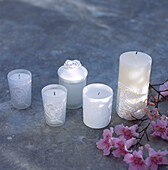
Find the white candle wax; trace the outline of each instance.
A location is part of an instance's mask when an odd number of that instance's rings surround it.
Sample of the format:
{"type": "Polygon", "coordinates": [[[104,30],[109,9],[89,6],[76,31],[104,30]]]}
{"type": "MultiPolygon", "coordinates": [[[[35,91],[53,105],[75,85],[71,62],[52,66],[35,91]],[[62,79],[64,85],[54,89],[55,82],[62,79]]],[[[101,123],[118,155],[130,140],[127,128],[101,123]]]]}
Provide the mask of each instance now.
{"type": "Polygon", "coordinates": [[[73,109],[80,108],[82,105],[82,91],[86,84],[87,70],[81,65],[80,61],[76,60],[67,60],[64,64],[64,66],[62,66],[58,69],[59,83],[59,84],[65,86],[67,90],[67,108],[69,109],[73,109]]]}
{"type": "Polygon", "coordinates": [[[23,73],[16,73],[10,76],[10,78],[11,80],[19,82],[20,81],[21,82],[29,79],[31,77],[27,74],[23,73]]]}
{"type": "Polygon", "coordinates": [[[67,92],[66,88],[60,85],[56,85],[57,84],[53,85],[49,85],[43,88],[42,91],[42,96],[44,109],[46,122],[49,125],[54,127],[61,126],[63,123],[64,125],[66,114],[66,108],[67,92]]]}
{"type": "Polygon", "coordinates": [[[149,82],[151,66],[152,60],[150,56],[144,53],[140,52],[132,51],[133,52],[129,52],[123,53],[120,57],[119,76],[119,82],[120,82],[129,87],[129,88],[138,89],[145,88],[143,87],[148,86],[149,82]]]}
{"type": "Polygon", "coordinates": [[[139,119],[143,117],[144,115],[145,100],[147,99],[148,90],[150,75],[152,60],[150,56],[146,54],[141,52],[131,51],[132,52],[127,52],[122,54],[120,57],[119,75],[118,86],[117,107],[117,112],[120,117],[123,118],[131,120],[134,118],[128,117],[127,118],[126,113],[130,113],[135,117],[139,119]]]}
{"type": "Polygon", "coordinates": [[[8,82],[10,90],[11,98],[12,103],[15,108],[20,109],[24,109],[30,106],[31,104],[31,88],[32,76],[30,71],[22,69],[16,69],[18,70],[14,70],[8,73],[8,82]]]}
{"type": "Polygon", "coordinates": [[[109,86],[102,84],[90,84],[83,89],[83,121],[85,124],[87,126],[91,128],[96,128],[94,129],[102,128],[106,127],[110,122],[111,118],[112,104],[113,95],[113,91],[109,86]]]}

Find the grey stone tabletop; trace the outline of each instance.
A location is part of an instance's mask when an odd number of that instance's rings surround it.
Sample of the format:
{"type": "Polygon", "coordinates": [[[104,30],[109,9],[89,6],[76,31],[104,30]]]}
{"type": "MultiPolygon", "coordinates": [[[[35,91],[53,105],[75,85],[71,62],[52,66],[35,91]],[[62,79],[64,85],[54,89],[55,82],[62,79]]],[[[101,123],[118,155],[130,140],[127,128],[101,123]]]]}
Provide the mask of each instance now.
{"type": "MultiPolygon", "coordinates": [[[[88,169],[127,169],[128,165],[121,161],[123,160],[112,157],[105,157],[101,151],[96,148],[96,143],[102,136],[103,129],[97,130],[91,129],[85,126],[82,120],[82,109],[72,110],[67,110],[66,124],[58,128],[52,128],[45,124],[41,95],[41,90],[45,85],[53,83],[58,83],[57,69],[62,65],[66,59],[78,59],[89,71],[87,84],[98,82],[106,84],[113,88],[114,92],[114,96],[112,116],[112,120],[108,127],[113,127],[120,122],[131,126],[136,122],[122,120],[116,113],[115,109],[118,77],[119,59],[119,55],[125,51],[134,50],[142,51],[152,56],[153,61],[151,77],[151,81],[156,82],[161,82],[167,79],[168,72],[167,68],[168,64],[168,1],[164,0],[160,1],[148,0],[133,1],[129,0],[107,0],[103,1],[95,0],[90,1],[88,0],[0,0],[0,169],[55,169],[60,170],[65,169],[79,169],[83,170],[88,169]],[[28,109],[20,110],[13,108],[10,102],[10,97],[6,74],[16,68],[24,68],[30,70],[33,75],[33,88],[32,105],[28,109]]],[[[167,149],[167,142],[156,138],[150,138],[151,145],[156,149],[167,149]]],[[[167,103],[163,103],[163,110],[168,110],[167,103]]],[[[160,166],[160,169],[167,169],[167,166],[160,166]]]]}

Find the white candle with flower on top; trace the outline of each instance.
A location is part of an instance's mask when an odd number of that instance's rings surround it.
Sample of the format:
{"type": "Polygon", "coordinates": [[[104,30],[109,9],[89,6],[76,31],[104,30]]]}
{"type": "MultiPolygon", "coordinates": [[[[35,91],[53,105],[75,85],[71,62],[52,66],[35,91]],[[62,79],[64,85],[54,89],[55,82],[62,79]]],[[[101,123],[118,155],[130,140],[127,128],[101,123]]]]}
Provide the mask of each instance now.
{"type": "Polygon", "coordinates": [[[8,73],[7,78],[8,78],[8,82],[11,96],[11,101],[14,107],[18,109],[23,109],[28,108],[31,104],[31,97],[32,79],[32,75],[30,71],[22,69],[17,69],[8,73]]]}
{"type": "Polygon", "coordinates": [[[86,68],[81,65],[80,61],[76,60],[66,60],[66,61],[63,66],[62,66],[58,69],[59,83],[59,84],[65,86],[67,90],[67,108],[70,109],[76,109],[81,107],[82,105],[82,91],[86,84],[86,78],[88,73],[86,69],[86,68]]]}
{"type": "Polygon", "coordinates": [[[143,117],[145,113],[144,108],[146,104],[146,98],[147,100],[149,82],[151,69],[152,59],[150,56],[144,53],[135,51],[129,51],[131,52],[126,52],[121,55],[120,58],[119,73],[118,88],[117,105],[116,109],[118,114],[120,117],[125,119],[132,120],[136,118],[139,119],[143,117]]]}

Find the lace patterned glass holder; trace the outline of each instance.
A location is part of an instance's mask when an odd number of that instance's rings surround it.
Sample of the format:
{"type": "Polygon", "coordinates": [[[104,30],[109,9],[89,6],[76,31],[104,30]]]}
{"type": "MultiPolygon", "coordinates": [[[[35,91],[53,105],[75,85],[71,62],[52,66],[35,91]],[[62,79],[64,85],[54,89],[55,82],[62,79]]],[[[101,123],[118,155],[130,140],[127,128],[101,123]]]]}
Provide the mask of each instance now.
{"type": "Polygon", "coordinates": [[[31,99],[32,79],[32,75],[30,71],[22,69],[17,69],[8,73],[7,78],[8,78],[8,82],[11,96],[11,101],[13,106],[18,109],[24,109],[28,108],[31,104],[31,99]]]}
{"type": "Polygon", "coordinates": [[[44,109],[44,113],[46,122],[49,126],[55,127],[63,125],[65,123],[66,115],[66,107],[67,95],[67,91],[65,87],[61,85],[53,84],[44,87],[41,92],[42,93],[42,97],[44,109]]]}

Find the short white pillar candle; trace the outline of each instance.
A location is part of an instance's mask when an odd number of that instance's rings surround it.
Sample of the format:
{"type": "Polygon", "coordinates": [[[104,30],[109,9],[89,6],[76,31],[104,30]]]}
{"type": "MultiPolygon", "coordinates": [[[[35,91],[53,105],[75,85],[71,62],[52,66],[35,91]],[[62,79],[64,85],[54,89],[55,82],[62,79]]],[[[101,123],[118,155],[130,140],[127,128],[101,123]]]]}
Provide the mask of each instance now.
{"type": "Polygon", "coordinates": [[[82,91],[86,84],[86,78],[88,73],[86,69],[86,68],[81,65],[80,61],[76,60],[66,60],[66,61],[63,66],[62,66],[58,69],[59,83],[59,84],[65,86],[67,90],[67,108],[70,109],[76,109],[81,107],[82,105],[82,91]]]}
{"type": "Polygon", "coordinates": [[[108,86],[103,84],[99,84],[98,83],[94,84],[91,84],[87,86],[83,89],[83,121],[86,126],[97,129],[106,127],[110,122],[111,120],[112,103],[113,97],[113,90],[108,86]]]}
{"type": "Polygon", "coordinates": [[[142,52],[130,51],[131,52],[126,52],[121,55],[120,58],[119,73],[118,88],[117,105],[116,109],[119,116],[125,119],[132,120],[134,116],[138,119],[142,118],[144,115],[144,108],[146,104],[146,98],[147,100],[149,82],[151,69],[152,59],[150,56],[142,52]],[[128,117],[130,116],[128,115],[132,115],[133,117],[128,117]]]}
{"type": "Polygon", "coordinates": [[[51,126],[55,127],[63,125],[65,123],[66,113],[66,107],[67,95],[67,91],[65,87],[60,85],[55,84],[51,84],[44,87],[41,92],[42,93],[42,97],[44,109],[45,116],[46,122],[49,126],[51,126]]]}
{"type": "Polygon", "coordinates": [[[30,71],[22,69],[17,69],[8,73],[7,78],[8,78],[8,82],[11,96],[11,101],[14,107],[18,109],[23,109],[28,108],[31,104],[31,97],[32,79],[32,75],[30,71]]]}

